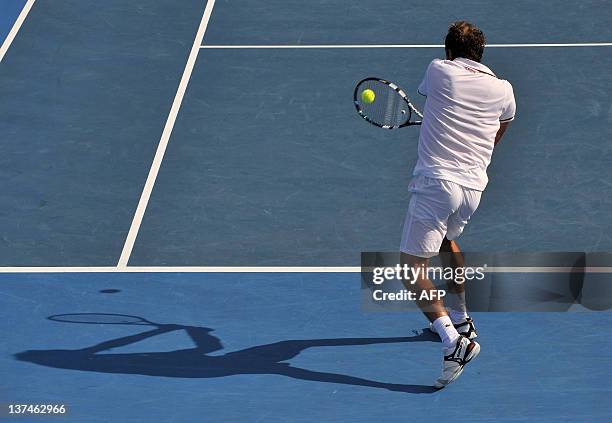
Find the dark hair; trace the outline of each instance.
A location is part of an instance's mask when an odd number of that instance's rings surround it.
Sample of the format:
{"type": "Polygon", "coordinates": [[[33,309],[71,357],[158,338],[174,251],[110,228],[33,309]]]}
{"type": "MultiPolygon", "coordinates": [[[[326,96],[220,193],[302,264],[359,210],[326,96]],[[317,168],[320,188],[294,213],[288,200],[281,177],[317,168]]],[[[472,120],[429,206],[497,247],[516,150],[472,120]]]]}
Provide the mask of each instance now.
{"type": "Polygon", "coordinates": [[[452,58],[461,57],[480,62],[483,54],[485,43],[485,38],[483,32],[474,25],[465,21],[457,21],[450,25],[448,32],[445,39],[445,49],[452,51],[452,58]]]}

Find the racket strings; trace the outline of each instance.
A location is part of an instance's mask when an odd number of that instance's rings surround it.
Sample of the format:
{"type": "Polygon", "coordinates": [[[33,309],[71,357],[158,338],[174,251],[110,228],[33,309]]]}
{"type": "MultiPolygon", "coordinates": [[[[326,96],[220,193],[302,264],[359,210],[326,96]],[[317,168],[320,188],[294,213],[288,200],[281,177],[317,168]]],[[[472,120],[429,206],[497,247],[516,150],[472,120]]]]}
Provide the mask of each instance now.
{"type": "Polygon", "coordinates": [[[357,102],[361,113],[370,121],[385,128],[399,127],[410,119],[411,115],[411,111],[406,102],[395,89],[384,83],[374,80],[363,81],[358,90],[357,102]],[[375,96],[374,101],[370,103],[363,102],[362,93],[366,90],[370,90],[374,92],[375,96]]]}

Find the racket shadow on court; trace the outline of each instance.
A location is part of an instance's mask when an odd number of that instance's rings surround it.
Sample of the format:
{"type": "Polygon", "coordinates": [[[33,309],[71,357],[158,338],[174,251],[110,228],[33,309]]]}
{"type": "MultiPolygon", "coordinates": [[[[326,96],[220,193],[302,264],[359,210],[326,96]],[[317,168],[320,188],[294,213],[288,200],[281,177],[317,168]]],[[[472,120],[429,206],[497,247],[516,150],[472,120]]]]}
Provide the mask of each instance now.
{"type": "Polygon", "coordinates": [[[415,342],[439,342],[438,338],[425,329],[411,337],[315,339],[303,340],[287,340],[248,348],[219,355],[207,355],[224,349],[220,339],[211,334],[213,329],[205,327],[154,323],[137,316],[91,313],[52,315],[49,320],[69,323],[104,324],[123,324],[153,326],[151,330],[102,342],[86,348],[61,350],[29,350],[14,354],[17,360],[55,368],[97,372],[184,378],[215,378],[235,375],[254,374],[279,375],[304,380],[379,388],[408,393],[432,393],[437,391],[431,386],[379,382],[347,375],[316,371],[295,367],[287,362],[308,348],[415,342]],[[195,344],[194,348],[165,352],[129,353],[112,353],[107,350],[121,347],[163,334],[181,330],[186,332],[195,344]]]}

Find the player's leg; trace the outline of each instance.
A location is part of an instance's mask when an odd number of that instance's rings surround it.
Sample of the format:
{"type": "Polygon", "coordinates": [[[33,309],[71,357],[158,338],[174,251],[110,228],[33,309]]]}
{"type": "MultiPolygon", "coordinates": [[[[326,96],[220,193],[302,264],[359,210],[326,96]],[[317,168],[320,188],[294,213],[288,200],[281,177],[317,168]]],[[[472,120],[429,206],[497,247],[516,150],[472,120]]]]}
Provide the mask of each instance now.
{"type": "MultiPolygon", "coordinates": [[[[471,217],[478,207],[483,192],[462,187],[458,185],[454,185],[457,191],[461,191],[461,201],[455,212],[450,215],[447,221],[447,230],[446,235],[440,247],[441,258],[445,266],[449,266],[456,269],[465,267],[464,258],[462,253],[455,239],[460,236],[471,217]]],[[[464,283],[457,283],[456,281],[448,281],[447,309],[453,323],[460,333],[472,339],[476,338],[477,335],[474,323],[467,313],[464,283]]],[[[458,274],[464,274],[454,270],[455,280],[458,274]]]]}
{"type": "MultiPolygon", "coordinates": [[[[477,338],[477,333],[472,319],[468,316],[467,311],[465,293],[465,281],[456,277],[455,279],[446,281],[447,285],[447,294],[445,300],[445,305],[452,323],[460,334],[472,339],[477,338]]],[[[464,258],[459,246],[455,240],[450,240],[444,236],[440,249],[440,257],[443,267],[453,269],[453,275],[463,275],[456,270],[465,268],[464,258]]],[[[449,222],[449,227],[453,226],[455,222],[449,222]]]]}
{"type": "MultiPolygon", "coordinates": [[[[429,263],[429,259],[401,252],[400,255],[400,262],[401,266],[407,265],[416,269],[424,269],[424,272],[418,272],[415,281],[405,280],[401,281],[409,291],[416,293],[416,302],[418,306],[427,318],[433,323],[438,319],[444,317],[448,318],[448,314],[442,299],[437,297],[429,299],[429,296],[421,297],[421,292],[433,292],[437,289],[432,282],[428,279],[426,271],[429,263]]],[[[459,336],[454,329],[448,329],[450,341],[453,344],[459,336]]]]}
{"type": "Polygon", "coordinates": [[[430,321],[442,339],[444,350],[443,367],[442,374],[435,383],[436,388],[442,388],[457,378],[462,372],[465,365],[478,355],[480,348],[478,344],[459,334],[450,319],[442,301],[432,296],[428,299],[420,299],[420,292],[436,289],[427,276],[427,268],[429,258],[438,254],[447,229],[448,216],[453,213],[460,202],[461,193],[454,184],[429,178],[420,178],[411,184],[412,196],[404,225],[400,250],[401,264],[424,270],[411,273],[418,275],[414,281],[403,281],[406,287],[417,294],[417,304],[430,321]]]}
{"type": "Polygon", "coordinates": [[[414,280],[402,280],[407,290],[415,293],[416,303],[420,309],[429,320],[434,328],[435,332],[439,334],[442,340],[444,347],[448,349],[454,347],[460,336],[453,324],[444,305],[443,300],[437,297],[420,295],[424,292],[428,293],[438,290],[427,276],[427,267],[430,259],[402,252],[400,255],[400,262],[401,266],[407,265],[415,269],[423,269],[425,270],[412,273],[417,275],[414,280]]]}
{"type": "MultiPolygon", "coordinates": [[[[448,294],[446,304],[451,320],[455,321],[465,319],[467,316],[465,302],[465,291],[463,283],[457,283],[455,279],[446,281],[448,294]]],[[[444,237],[440,249],[440,259],[444,268],[449,268],[453,269],[453,275],[457,275],[457,269],[464,268],[464,257],[456,241],[444,237]]]]}
{"type": "MultiPolygon", "coordinates": [[[[403,281],[407,289],[416,293],[417,304],[421,310],[430,321],[436,333],[440,335],[443,345],[444,356],[441,375],[433,385],[437,388],[443,388],[462,374],[465,365],[478,355],[480,351],[479,344],[458,333],[447,312],[441,299],[431,296],[421,296],[422,291],[431,292],[437,289],[428,278],[426,270],[421,272],[413,272],[417,277],[412,281],[403,281]]],[[[401,266],[407,265],[416,269],[427,269],[429,259],[401,252],[401,266]]]]}

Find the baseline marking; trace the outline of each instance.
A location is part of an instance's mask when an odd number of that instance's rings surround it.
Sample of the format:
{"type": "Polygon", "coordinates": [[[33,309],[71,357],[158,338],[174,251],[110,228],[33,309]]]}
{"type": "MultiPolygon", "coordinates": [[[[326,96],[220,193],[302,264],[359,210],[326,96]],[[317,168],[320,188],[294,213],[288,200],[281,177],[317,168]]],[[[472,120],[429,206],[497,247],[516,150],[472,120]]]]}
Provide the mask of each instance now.
{"type": "Polygon", "coordinates": [[[201,44],[216,0],[208,0],[197,32],[181,79],[174,99],[152,164],[146,181],[131,225],[117,266],[122,267],[127,266],[145,212],[168,144],[181,105],[193,70],[199,50],[201,44]]]}
{"type": "MultiPolygon", "coordinates": [[[[0,273],[128,273],[361,273],[361,267],[259,267],[231,267],[197,266],[128,266],[120,267],[108,266],[106,267],[0,267],[0,273]]],[[[486,268],[485,273],[573,273],[577,272],[594,273],[612,273],[612,267],[604,267],[588,266],[584,268],[562,267],[491,267],[486,268]]]]}
{"type": "Polygon", "coordinates": [[[21,27],[36,0],[28,0],[24,6],[7,36],[5,40],[0,48],[0,62],[1,62],[21,27]]]}
{"type": "MultiPolygon", "coordinates": [[[[373,44],[367,44],[363,45],[201,45],[200,49],[341,49],[364,48],[444,48],[444,44],[381,44],[377,45],[373,44]]],[[[545,47],[607,47],[612,46],[612,43],[550,43],[546,44],[487,44],[486,47],[491,48],[545,47]]]]}

